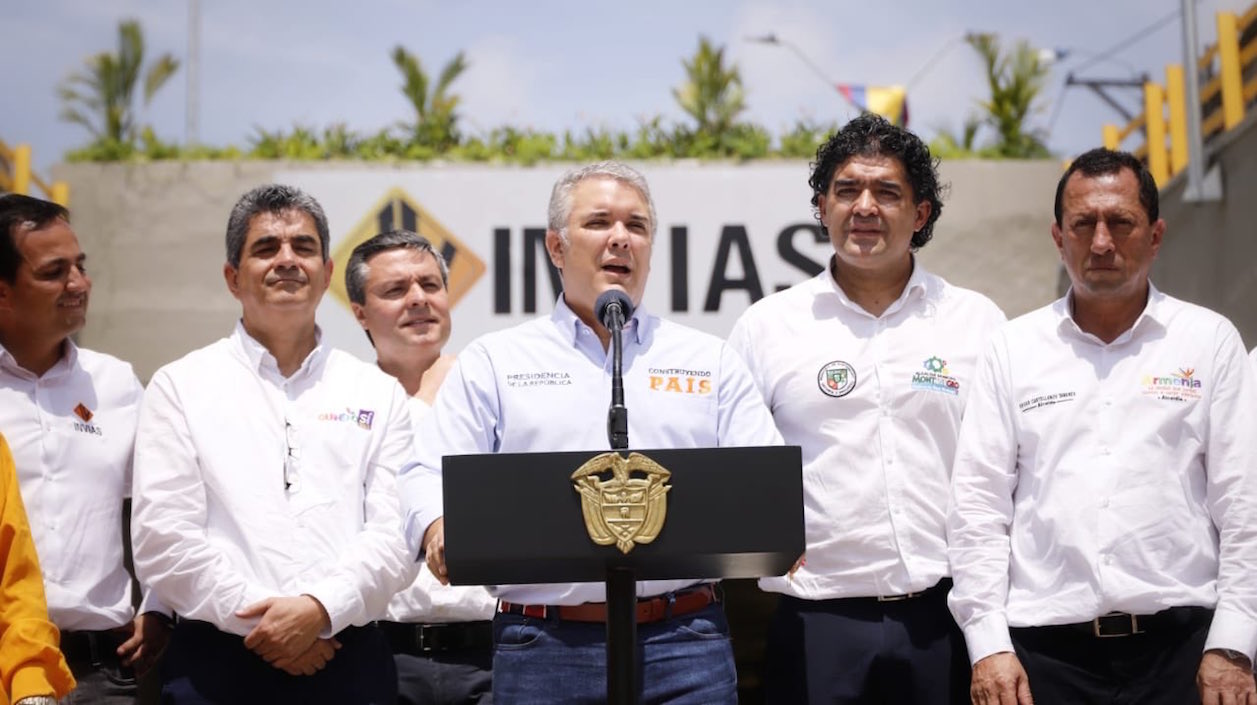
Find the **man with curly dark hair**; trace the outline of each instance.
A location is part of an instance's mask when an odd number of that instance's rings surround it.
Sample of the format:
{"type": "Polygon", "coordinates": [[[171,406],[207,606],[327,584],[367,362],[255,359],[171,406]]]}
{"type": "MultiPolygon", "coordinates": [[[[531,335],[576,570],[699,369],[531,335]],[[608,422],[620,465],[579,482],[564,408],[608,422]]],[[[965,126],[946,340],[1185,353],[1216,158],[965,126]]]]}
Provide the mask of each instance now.
{"type": "Polygon", "coordinates": [[[782,594],[769,634],[765,674],[767,697],[771,703],[968,703],[969,669],[962,636],[947,609],[946,598],[950,585],[945,529],[950,467],[968,390],[985,337],[1005,321],[1001,310],[985,296],[953,286],[924,270],[913,254],[930,240],[942,207],[936,161],[919,138],[875,115],[862,115],[846,125],[819,148],[810,181],[816,218],[829,235],[835,252],[826,270],[813,279],[757,302],[736,323],[729,342],[742,353],[786,441],[803,447],[806,551],[789,575],[762,579],[760,588],[782,594]]]}

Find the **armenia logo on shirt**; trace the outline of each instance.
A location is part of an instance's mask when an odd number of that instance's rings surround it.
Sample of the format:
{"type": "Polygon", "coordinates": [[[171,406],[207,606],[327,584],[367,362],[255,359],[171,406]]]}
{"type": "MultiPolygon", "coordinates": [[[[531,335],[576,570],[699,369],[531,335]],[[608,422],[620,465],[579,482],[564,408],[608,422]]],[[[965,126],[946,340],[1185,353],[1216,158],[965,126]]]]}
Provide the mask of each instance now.
{"type": "Polygon", "coordinates": [[[355,411],[347,406],[344,412],[330,412],[320,413],[316,418],[321,421],[346,422],[352,422],[364,430],[370,430],[372,426],[374,417],[374,411],[362,409],[355,411]]]}
{"type": "Polygon", "coordinates": [[[84,403],[80,402],[74,407],[73,412],[82,422],[73,422],[73,427],[75,431],[98,436],[102,436],[103,432],[99,426],[90,423],[95,414],[84,403]]]}
{"type": "Polygon", "coordinates": [[[1164,400],[1177,401],[1193,401],[1199,399],[1202,393],[1203,384],[1201,380],[1194,377],[1195,367],[1180,368],[1176,371],[1164,376],[1154,375],[1144,375],[1141,379],[1142,395],[1164,400]]]}
{"type": "Polygon", "coordinates": [[[958,395],[960,390],[960,382],[954,377],[950,376],[946,361],[936,356],[932,356],[923,362],[924,371],[915,372],[912,377],[911,384],[912,389],[940,392],[952,395],[958,395]]]}
{"type": "Polygon", "coordinates": [[[706,395],[712,392],[711,370],[694,370],[678,368],[652,368],[648,370],[649,375],[648,380],[650,390],[685,394],[706,395]]]}
{"type": "Polygon", "coordinates": [[[820,391],[831,397],[839,398],[847,395],[853,390],[857,382],[855,370],[850,364],[844,361],[833,361],[824,365],[819,371],[817,380],[820,391]]]}

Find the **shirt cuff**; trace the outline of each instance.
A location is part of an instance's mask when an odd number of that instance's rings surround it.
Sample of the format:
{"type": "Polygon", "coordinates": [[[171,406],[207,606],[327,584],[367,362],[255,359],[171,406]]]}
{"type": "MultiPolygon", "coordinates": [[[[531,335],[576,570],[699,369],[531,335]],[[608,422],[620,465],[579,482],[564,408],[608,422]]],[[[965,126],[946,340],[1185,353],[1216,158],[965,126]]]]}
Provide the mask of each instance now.
{"type": "Polygon", "coordinates": [[[14,674],[12,680],[12,694],[14,702],[22,698],[40,695],[50,695],[58,699],[68,693],[76,684],[68,672],[57,679],[62,681],[60,690],[52,684],[49,675],[43,666],[35,665],[29,665],[18,669],[14,674]],[[63,682],[68,678],[69,682],[63,682]]]}
{"type": "Polygon", "coordinates": [[[360,589],[341,577],[332,576],[312,584],[306,589],[300,590],[300,594],[312,596],[321,604],[328,615],[330,626],[320,632],[319,637],[325,639],[330,638],[352,624],[355,613],[361,612],[361,604],[360,589]]]}
{"type": "Polygon", "coordinates": [[[1257,652],[1257,620],[1235,609],[1224,603],[1220,603],[1215,612],[1203,650],[1218,649],[1230,649],[1246,654],[1251,660],[1257,652]]]}
{"type": "Polygon", "coordinates": [[[139,606],[137,614],[142,614],[154,612],[164,615],[169,618],[174,618],[173,610],[163,603],[152,590],[146,590],[139,606]]]}
{"type": "Polygon", "coordinates": [[[971,665],[976,664],[981,659],[996,653],[1014,651],[1005,615],[1001,612],[989,614],[981,618],[971,621],[963,630],[969,654],[971,665]]]}

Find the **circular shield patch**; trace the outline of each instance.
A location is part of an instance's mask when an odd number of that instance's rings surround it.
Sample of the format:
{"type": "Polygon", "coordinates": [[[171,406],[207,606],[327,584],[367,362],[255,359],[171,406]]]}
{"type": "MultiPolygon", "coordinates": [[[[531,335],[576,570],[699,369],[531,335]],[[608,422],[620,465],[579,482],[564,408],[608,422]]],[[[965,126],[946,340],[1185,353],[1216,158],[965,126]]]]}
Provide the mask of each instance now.
{"type": "Polygon", "coordinates": [[[854,368],[848,363],[844,361],[833,361],[823,366],[820,370],[818,376],[818,386],[823,393],[832,397],[842,397],[850,393],[856,385],[856,374],[854,368]]]}

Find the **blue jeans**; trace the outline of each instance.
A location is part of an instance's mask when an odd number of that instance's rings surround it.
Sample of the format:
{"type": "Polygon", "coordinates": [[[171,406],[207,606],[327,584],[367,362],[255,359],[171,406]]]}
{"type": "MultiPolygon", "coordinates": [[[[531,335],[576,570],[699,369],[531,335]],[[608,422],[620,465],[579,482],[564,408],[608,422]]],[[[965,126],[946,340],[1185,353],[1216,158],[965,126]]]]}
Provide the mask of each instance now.
{"type": "MultiPolygon", "coordinates": [[[[499,613],[494,620],[493,698],[497,705],[605,703],[607,692],[605,624],[542,619],[499,613]]],[[[737,705],[736,676],[726,618],[720,604],[713,604],[694,613],[654,623],[638,625],[638,648],[641,700],[642,704],[697,705],[737,705]]]]}

